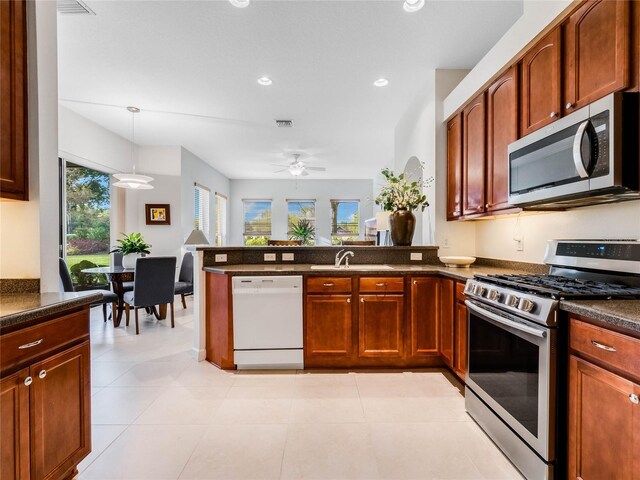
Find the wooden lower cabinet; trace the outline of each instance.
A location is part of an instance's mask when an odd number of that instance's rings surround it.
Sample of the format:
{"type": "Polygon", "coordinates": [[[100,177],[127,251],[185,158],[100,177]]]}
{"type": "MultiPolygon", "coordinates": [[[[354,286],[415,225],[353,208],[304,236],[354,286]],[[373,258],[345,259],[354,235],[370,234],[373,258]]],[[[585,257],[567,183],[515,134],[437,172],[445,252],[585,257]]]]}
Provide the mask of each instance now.
{"type": "Polygon", "coordinates": [[[402,357],[404,352],[403,344],[404,340],[404,294],[387,294],[375,295],[359,295],[359,357],[402,357]]]}
{"type": "Polygon", "coordinates": [[[440,354],[443,361],[449,368],[453,368],[454,362],[455,322],[455,311],[454,307],[455,303],[454,293],[455,283],[452,279],[439,279],[440,299],[440,305],[439,320],[440,330],[439,334],[440,340],[440,354]]]}
{"type": "Polygon", "coordinates": [[[0,479],[6,480],[30,479],[29,427],[29,388],[24,382],[29,376],[29,369],[26,368],[0,380],[0,479]]]}
{"type": "Polygon", "coordinates": [[[467,326],[468,322],[467,317],[467,308],[465,304],[458,301],[455,307],[455,338],[454,359],[453,370],[460,379],[464,380],[467,372],[468,341],[467,326]]]}
{"type": "Polygon", "coordinates": [[[440,280],[436,277],[413,277],[411,281],[410,331],[409,329],[410,349],[410,355],[414,357],[431,356],[438,355],[440,343],[439,338],[439,323],[438,319],[441,306],[440,295],[440,280]]]}
{"type": "Polygon", "coordinates": [[[307,295],[305,304],[306,316],[304,342],[304,361],[306,366],[326,366],[328,361],[333,366],[348,366],[351,362],[353,356],[352,319],[352,295],[343,295],[331,294],[329,295],[307,295]]]}
{"type": "Polygon", "coordinates": [[[640,405],[634,402],[633,395],[640,396],[640,385],[573,355],[569,357],[569,428],[568,479],[595,480],[607,479],[628,480],[640,478],[640,405]]]}

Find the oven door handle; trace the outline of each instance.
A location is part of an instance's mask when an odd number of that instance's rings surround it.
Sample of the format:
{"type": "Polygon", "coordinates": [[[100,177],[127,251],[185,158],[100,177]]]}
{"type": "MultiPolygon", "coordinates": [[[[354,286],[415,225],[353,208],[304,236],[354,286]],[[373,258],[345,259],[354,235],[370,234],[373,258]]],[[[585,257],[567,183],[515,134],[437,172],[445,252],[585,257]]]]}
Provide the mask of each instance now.
{"type": "Polygon", "coordinates": [[[586,133],[588,136],[587,128],[590,124],[590,120],[585,120],[579,127],[575,135],[573,145],[573,157],[574,165],[577,171],[580,178],[589,178],[589,173],[585,167],[581,149],[582,139],[586,133]]]}
{"type": "Polygon", "coordinates": [[[540,329],[511,320],[495,314],[479,307],[468,300],[465,300],[466,307],[471,310],[494,321],[532,335],[542,338],[546,337],[547,333],[545,329],[540,329]]]}

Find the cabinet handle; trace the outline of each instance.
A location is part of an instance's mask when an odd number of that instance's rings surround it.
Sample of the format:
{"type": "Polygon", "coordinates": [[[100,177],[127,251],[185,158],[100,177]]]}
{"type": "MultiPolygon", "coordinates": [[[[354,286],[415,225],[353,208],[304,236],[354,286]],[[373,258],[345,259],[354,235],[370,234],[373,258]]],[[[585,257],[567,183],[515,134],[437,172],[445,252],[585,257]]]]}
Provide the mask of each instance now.
{"type": "Polygon", "coordinates": [[[40,379],[44,379],[45,378],[47,373],[46,370],[41,370],[38,375],[40,379]]]}
{"type": "Polygon", "coordinates": [[[565,106],[565,107],[567,110],[573,108],[573,104],[570,102],[568,102],[565,106]]]}
{"type": "Polygon", "coordinates": [[[640,403],[640,399],[639,399],[638,395],[631,393],[633,394],[629,394],[629,398],[632,403],[637,405],[638,404],[640,403]]]}
{"type": "Polygon", "coordinates": [[[361,303],[364,303],[365,301],[364,297],[363,299],[362,297],[360,300],[361,303]]]}
{"type": "Polygon", "coordinates": [[[332,287],[336,284],[332,283],[324,283],[323,286],[326,287],[332,287]]]}
{"type": "Polygon", "coordinates": [[[555,112],[551,112],[550,114],[550,118],[554,118],[558,116],[559,115],[555,112]]]}
{"type": "Polygon", "coordinates": [[[24,381],[24,385],[29,386],[32,384],[33,380],[31,376],[27,376],[24,381]]]}
{"type": "Polygon", "coordinates": [[[38,345],[42,343],[43,341],[43,339],[38,339],[38,340],[25,344],[19,346],[18,349],[27,349],[38,345]]]}
{"type": "Polygon", "coordinates": [[[347,299],[346,300],[347,303],[351,303],[351,299],[349,298],[347,299]]]}
{"type": "Polygon", "coordinates": [[[594,340],[592,340],[591,343],[596,347],[606,351],[612,352],[616,352],[616,348],[603,344],[600,343],[594,340]]]}
{"type": "Polygon", "coordinates": [[[384,287],[388,284],[384,283],[376,283],[376,287],[384,287]]]}
{"type": "Polygon", "coordinates": [[[418,285],[418,283],[415,279],[413,282],[414,285],[418,285]]]}

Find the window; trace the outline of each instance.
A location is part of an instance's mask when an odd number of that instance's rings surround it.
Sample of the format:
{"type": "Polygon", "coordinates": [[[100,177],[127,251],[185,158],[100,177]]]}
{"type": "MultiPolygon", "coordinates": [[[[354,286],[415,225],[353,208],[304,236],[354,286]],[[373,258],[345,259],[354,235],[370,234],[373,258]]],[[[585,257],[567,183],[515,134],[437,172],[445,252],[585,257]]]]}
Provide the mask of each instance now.
{"type": "Polygon", "coordinates": [[[221,246],[226,245],[226,227],[227,211],[226,213],[227,205],[227,198],[223,195],[217,193],[215,194],[216,204],[216,225],[215,246],[221,246]]]}
{"type": "Polygon", "coordinates": [[[331,232],[332,244],[339,245],[344,240],[357,240],[359,237],[359,201],[355,200],[331,200],[331,220],[332,230],[331,232]]]}
{"type": "Polygon", "coordinates": [[[201,230],[208,239],[210,238],[210,217],[209,213],[210,199],[210,190],[202,185],[195,184],[194,195],[194,228],[197,230],[201,230]]]}
{"type": "Polygon", "coordinates": [[[287,200],[288,212],[288,236],[293,240],[301,240],[304,245],[315,245],[315,230],[316,226],[315,213],[315,200],[287,200]]]}
{"type": "Polygon", "coordinates": [[[272,222],[271,209],[271,200],[243,200],[244,234],[244,244],[249,246],[254,245],[266,245],[271,235],[271,226],[272,222]]]}

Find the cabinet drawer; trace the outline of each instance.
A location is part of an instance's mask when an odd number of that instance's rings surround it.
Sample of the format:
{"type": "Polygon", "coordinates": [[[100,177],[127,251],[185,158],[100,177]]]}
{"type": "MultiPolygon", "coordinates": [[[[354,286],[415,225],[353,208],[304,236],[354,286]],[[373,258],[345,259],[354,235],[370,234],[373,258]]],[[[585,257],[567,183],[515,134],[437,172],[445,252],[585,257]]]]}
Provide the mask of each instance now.
{"type": "Polygon", "coordinates": [[[89,311],[88,308],[82,311],[67,315],[30,327],[0,336],[0,362],[2,366],[2,371],[24,364],[31,360],[58,349],[63,346],[71,344],[84,337],[89,335],[89,311]]]}
{"type": "Polygon", "coordinates": [[[309,277],[307,280],[307,293],[350,293],[352,290],[352,282],[351,277],[309,277]]]}
{"type": "Polygon", "coordinates": [[[466,282],[456,282],[456,301],[460,302],[464,302],[466,298],[464,292],[466,282]]]}
{"type": "Polygon", "coordinates": [[[360,280],[360,292],[403,292],[404,290],[404,277],[362,277],[360,280]]]}
{"type": "Polygon", "coordinates": [[[636,378],[640,378],[640,340],[621,334],[571,318],[570,323],[570,348],[576,352],[581,353],[628,374],[636,378]]]}

